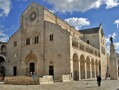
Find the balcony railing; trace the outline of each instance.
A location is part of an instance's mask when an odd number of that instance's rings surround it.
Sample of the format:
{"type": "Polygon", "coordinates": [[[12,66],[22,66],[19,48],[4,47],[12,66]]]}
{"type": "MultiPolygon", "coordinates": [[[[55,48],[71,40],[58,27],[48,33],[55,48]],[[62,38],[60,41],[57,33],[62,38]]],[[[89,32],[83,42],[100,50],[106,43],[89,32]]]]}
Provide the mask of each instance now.
{"type": "Polygon", "coordinates": [[[73,37],[72,40],[72,46],[81,50],[89,53],[94,55],[98,57],[100,57],[100,51],[96,48],[92,46],[89,44],[88,44],[80,39],[78,39],[73,37]],[[77,48],[77,46],[78,46],[78,47],[77,48]]]}

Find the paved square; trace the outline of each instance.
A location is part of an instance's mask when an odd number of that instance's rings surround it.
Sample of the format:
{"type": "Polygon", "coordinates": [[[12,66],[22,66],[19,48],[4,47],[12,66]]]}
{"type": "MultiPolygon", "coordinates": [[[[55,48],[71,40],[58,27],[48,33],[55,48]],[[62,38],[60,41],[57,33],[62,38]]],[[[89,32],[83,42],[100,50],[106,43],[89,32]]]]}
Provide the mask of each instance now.
{"type": "Polygon", "coordinates": [[[52,84],[38,85],[14,85],[4,84],[0,84],[0,90],[119,90],[119,80],[103,80],[100,88],[99,86],[98,88],[97,84],[98,83],[94,80],[87,80],[83,81],[74,81],[62,83],[63,82],[56,82],[52,84]]]}

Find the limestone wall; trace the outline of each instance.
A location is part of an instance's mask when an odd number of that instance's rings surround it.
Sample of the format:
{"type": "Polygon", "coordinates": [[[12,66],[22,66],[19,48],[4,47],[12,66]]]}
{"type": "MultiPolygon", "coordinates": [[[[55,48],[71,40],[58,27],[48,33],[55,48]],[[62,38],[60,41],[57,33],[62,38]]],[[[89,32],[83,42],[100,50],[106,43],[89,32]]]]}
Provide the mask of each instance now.
{"type": "Polygon", "coordinates": [[[70,43],[69,38],[69,32],[68,32],[64,30],[59,26],[55,24],[49,22],[45,22],[45,27],[46,25],[45,30],[45,58],[46,62],[45,60],[46,75],[50,74],[49,73],[49,68],[50,64],[52,64],[54,67],[54,79],[56,79],[61,80],[62,76],[62,75],[66,74],[70,74],[70,48],[69,41],[70,43]],[[50,34],[53,34],[53,41],[50,41],[50,34]],[[50,63],[51,61],[52,63],[50,63]]]}
{"type": "Polygon", "coordinates": [[[93,46],[98,49],[100,48],[99,44],[100,46],[99,41],[99,33],[95,33],[93,34],[85,34],[83,38],[82,36],[82,41],[83,39],[86,43],[88,39],[89,40],[89,44],[93,46]],[[93,38],[93,39],[92,40],[92,38],[93,38]]]}
{"type": "MultiPolygon", "coordinates": [[[[20,62],[20,53],[21,55],[20,51],[21,47],[20,49],[21,43],[21,32],[19,29],[13,36],[12,34],[12,38],[11,36],[7,44],[7,55],[6,68],[6,75],[13,75],[13,67],[16,66],[17,66],[18,71],[20,67],[19,68],[20,62]],[[15,47],[14,45],[16,41],[17,45],[15,47]]],[[[19,74],[19,72],[16,73],[19,74]]]]}
{"type": "Polygon", "coordinates": [[[33,4],[29,7],[28,8],[23,15],[24,16],[23,19],[23,23],[26,23],[24,24],[23,24],[21,32],[22,33],[21,40],[22,38],[21,53],[21,70],[20,70],[22,75],[25,75],[26,71],[26,69],[28,69],[28,73],[30,73],[29,70],[29,64],[31,63],[35,63],[35,73],[39,76],[43,76],[44,74],[44,63],[43,59],[45,58],[43,58],[44,52],[44,22],[43,24],[44,20],[43,22],[44,14],[44,10],[43,8],[33,4]],[[27,63],[24,61],[26,61],[26,57],[28,57],[29,55],[29,58],[31,53],[31,55],[33,54],[36,58],[37,59],[30,61],[29,59],[27,63]],[[31,12],[36,12],[36,16],[35,20],[32,21],[30,17],[30,15],[33,13],[31,12]],[[26,41],[29,37],[30,39],[30,45],[26,45],[26,41]],[[38,36],[38,43],[35,44],[35,37],[38,36]]]}
{"type": "Polygon", "coordinates": [[[59,18],[49,11],[45,9],[44,12],[44,20],[58,25],[59,26],[63,29],[71,33],[71,35],[73,35],[77,37],[77,38],[82,37],[82,34],[78,31],[75,29],[73,29],[75,28],[71,26],[67,23],[59,18]]]}

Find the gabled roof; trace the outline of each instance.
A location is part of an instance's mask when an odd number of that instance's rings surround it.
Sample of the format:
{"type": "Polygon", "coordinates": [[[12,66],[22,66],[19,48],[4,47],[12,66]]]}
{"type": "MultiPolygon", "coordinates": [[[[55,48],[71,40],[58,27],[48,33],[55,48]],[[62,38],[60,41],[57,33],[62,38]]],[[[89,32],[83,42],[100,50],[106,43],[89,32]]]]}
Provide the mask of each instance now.
{"type": "Polygon", "coordinates": [[[98,33],[100,28],[101,27],[94,27],[96,28],[92,28],[81,30],[78,31],[82,33],[84,34],[87,34],[98,33]]]}

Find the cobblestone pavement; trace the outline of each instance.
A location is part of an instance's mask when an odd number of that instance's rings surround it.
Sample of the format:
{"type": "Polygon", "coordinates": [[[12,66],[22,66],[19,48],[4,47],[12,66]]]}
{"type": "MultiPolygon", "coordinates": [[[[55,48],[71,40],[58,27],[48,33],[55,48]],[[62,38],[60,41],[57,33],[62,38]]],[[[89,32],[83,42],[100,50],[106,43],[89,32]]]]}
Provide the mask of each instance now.
{"type": "Polygon", "coordinates": [[[101,87],[99,87],[97,86],[97,82],[94,80],[85,80],[83,81],[74,81],[62,83],[63,82],[56,82],[52,84],[38,85],[16,85],[2,84],[1,82],[0,86],[0,90],[119,90],[119,80],[103,80],[101,84],[101,87]]]}

